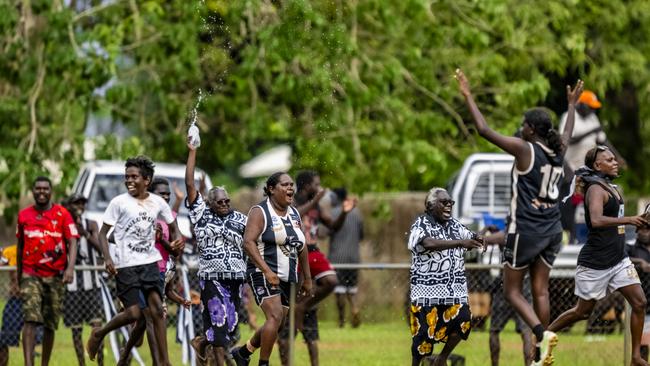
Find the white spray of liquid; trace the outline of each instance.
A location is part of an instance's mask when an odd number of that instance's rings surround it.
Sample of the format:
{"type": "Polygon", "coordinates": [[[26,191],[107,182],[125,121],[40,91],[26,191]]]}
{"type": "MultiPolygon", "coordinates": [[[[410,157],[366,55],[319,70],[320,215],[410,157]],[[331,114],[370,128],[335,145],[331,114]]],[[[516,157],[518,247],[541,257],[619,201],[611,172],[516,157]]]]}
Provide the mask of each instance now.
{"type": "Polygon", "coordinates": [[[198,100],[196,104],[191,113],[191,122],[190,126],[188,130],[188,136],[190,140],[190,144],[197,148],[200,146],[201,142],[199,130],[198,126],[196,124],[198,117],[198,107],[199,107],[203,97],[201,88],[199,92],[198,100]]]}

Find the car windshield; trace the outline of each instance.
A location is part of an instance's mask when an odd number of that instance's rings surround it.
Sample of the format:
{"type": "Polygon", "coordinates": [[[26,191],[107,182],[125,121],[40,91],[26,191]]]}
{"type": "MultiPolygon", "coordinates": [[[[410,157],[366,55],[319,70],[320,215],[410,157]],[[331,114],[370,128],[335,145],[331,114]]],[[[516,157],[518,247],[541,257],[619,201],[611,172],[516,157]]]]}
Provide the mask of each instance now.
{"type": "MultiPolygon", "coordinates": [[[[102,212],[106,210],[111,199],[118,195],[126,192],[126,188],[124,182],[124,175],[96,175],[92,190],[89,197],[87,209],[89,211],[97,211],[102,212]]],[[[172,185],[175,183],[185,196],[186,194],[184,179],[177,178],[163,177],[169,180],[172,185]]],[[[187,210],[183,204],[181,204],[178,215],[187,216],[187,210]]],[[[170,187],[171,193],[170,207],[173,206],[175,202],[175,197],[173,187],[170,187]]],[[[199,187],[200,183],[199,180],[195,180],[195,187],[199,187]]]]}

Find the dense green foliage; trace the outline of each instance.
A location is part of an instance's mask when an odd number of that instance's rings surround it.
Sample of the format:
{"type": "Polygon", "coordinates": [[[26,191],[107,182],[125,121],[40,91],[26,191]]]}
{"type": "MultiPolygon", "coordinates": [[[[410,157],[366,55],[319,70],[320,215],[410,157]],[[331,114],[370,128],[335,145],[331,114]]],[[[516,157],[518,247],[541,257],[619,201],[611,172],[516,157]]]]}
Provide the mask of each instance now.
{"type": "Polygon", "coordinates": [[[545,104],[559,114],[566,108],[565,85],[580,77],[605,100],[600,119],[636,174],[627,174],[626,183],[637,193],[648,189],[650,147],[642,144],[650,135],[650,127],[644,122],[649,116],[650,70],[647,63],[650,52],[650,3],[643,0],[582,1],[578,0],[525,1],[425,0],[229,1],[122,1],[0,0],[0,202],[10,217],[35,174],[47,171],[42,163],[45,158],[63,169],[58,191],[69,189],[83,155],[84,134],[90,115],[124,124],[132,136],[122,141],[111,135],[95,137],[97,158],[122,158],[141,151],[158,160],[183,162],[185,157],[184,135],[188,116],[201,89],[206,96],[199,110],[204,143],[199,164],[214,175],[234,177],[238,164],[281,141],[294,147],[296,168],[316,168],[324,174],[327,185],[346,184],[357,192],[423,189],[444,183],[470,152],[495,149],[476,137],[465,122],[468,116],[451,73],[460,65],[471,80],[479,103],[492,126],[508,134],[515,130],[526,107],[545,104]],[[76,3],[94,3],[84,8],[76,3]]]}

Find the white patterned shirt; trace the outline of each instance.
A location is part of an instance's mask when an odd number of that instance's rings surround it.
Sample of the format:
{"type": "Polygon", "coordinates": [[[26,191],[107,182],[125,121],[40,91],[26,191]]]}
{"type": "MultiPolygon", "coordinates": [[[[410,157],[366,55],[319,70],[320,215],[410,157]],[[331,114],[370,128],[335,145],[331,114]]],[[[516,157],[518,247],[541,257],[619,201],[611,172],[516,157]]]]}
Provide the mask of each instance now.
{"type": "Polygon", "coordinates": [[[243,248],[243,234],[247,219],[246,215],[234,210],[223,217],[219,217],[206,203],[198,192],[195,201],[189,204],[188,208],[190,221],[191,221],[199,252],[199,268],[198,277],[205,280],[228,279],[245,279],[246,265],[243,248]]]}
{"type": "Polygon", "coordinates": [[[460,304],[468,304],[468,294],[464,263],[464,254],[466,249],[460,247],[442,250],[428,250],[422,246],[424,238],[430,238],[438,240],[461,240],[473,238],[473,233],[455,219],[451,219],[446,223],[439,223],[429,215],[423,214],[418,217],[411,227],[408,243],[408,247],[412,255],[410,274],[410,299],[413,304],[426,306],[460,304]]]}

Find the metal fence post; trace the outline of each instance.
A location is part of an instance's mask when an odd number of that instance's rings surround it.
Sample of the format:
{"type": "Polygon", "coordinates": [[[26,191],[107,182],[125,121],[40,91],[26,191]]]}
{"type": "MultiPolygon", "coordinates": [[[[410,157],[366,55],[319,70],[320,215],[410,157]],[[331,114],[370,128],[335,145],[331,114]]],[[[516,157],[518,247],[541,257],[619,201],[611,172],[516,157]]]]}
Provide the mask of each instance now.
{"type": "Polygon", "coordinates": [[[625,300],[625,310],[624,315],[625,313],[624,330],[624,345],[623,350],[624,354],[623,357],[624,361],[624,365],[629,365],[631,360],[630,361],[631,355],[631,331],[630,327],[631,315],[631,307],[627,300],[625,300]]]}
{"type": "Polygon", "coordinates": [[[290,292],[289,325],[289,334],[288,357],[288,366],[294,366],[295,338],[295,315],[296,293],[296,283],[292,282],[290,285],[290,292]]]}

